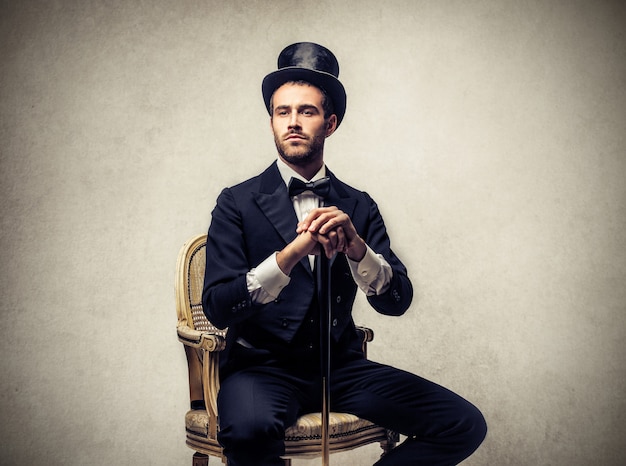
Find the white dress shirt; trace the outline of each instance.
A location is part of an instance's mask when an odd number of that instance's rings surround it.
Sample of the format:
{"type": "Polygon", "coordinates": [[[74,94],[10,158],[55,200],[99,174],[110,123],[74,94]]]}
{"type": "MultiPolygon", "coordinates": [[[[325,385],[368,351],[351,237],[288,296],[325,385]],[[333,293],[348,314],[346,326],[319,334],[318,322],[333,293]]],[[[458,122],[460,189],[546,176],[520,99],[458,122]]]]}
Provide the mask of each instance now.
{"type": "MultiPolygon", "coordinates": [[[[247,275],[247,287],[253,302],[260,304],[264,304],[275,300],[283,288],[290,283],[290,277],[284,274],[277,264],[275,252],[256,267],[250,270],[247,275]]],[[[392,274],[391,266],[381,255],[374,252],[367,245],[367,251],[363,259],[357,262],[347,258],[354,279],[359,288],[369,296],[383,293],[388,289],[392,274]]],[[[312,209],[319,207],[321,198],[310,191],[305,191],[299,195],[291,197],[298,220],[302,221],[312,209]]],[[[310,180],[306,180],[292,169],[280,159],[278,159],[278,168],[284,181],[287,186],[292,177],[306,182],[315,181],[324,177],[326,173],[326,167],[322,166],[319,172],[310,180]]],[[[313,269],[314,256],[310,255],[309,260],[313,269]]]]}

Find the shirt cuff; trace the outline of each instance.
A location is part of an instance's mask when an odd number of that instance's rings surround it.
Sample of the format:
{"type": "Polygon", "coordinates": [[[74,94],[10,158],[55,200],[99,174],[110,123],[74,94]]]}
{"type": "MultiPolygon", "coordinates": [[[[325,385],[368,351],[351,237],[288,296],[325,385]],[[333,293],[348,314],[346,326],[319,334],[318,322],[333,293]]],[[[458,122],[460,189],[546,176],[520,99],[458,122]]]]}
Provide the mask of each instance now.
{"type": "Polygon", "coordinates": [[[290,277],[284,274],[278,265],[276,259],[277,253],[275,252],[247,274],[247,285],[249,293],[252,295],[254,301],[264,303],[276,299],[284,287],[290,283],[290,277]]]}
{"type": "Polygon", "coordinates": [[[380,260],[377,254],[366,244],[366,255],[359,261],[354,261],[348,257],[348,261],[353,272],[361,278],[362,280],[367,281],[373,280],[379,273],[381,266],[380,260]]]}
{"type": "Polygon", "coordinates": [[[369,296],[383,293],[388,289],[393,273],[391,267],[382,255],[377,254],[367,245],[366,253],[362,260],[358,262],[348,258],[348,262],[354,279],[359,288],[369,296]]]}

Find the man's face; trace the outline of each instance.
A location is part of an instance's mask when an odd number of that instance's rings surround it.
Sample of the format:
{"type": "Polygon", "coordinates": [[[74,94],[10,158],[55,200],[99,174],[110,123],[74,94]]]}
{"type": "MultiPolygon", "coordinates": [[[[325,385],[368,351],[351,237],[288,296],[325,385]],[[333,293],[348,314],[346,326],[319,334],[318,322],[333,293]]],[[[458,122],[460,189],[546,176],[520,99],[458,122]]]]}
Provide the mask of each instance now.
{"type": "Polygon", "coordinates": [[[329,119],[325,120],[322,105],[323,93],[313,85],[288,83],[276,89],[272,99],[273,109],[271,117],[271,124],[277,149],[281,157],[285,162],[297,166],[305,166],[313,164],[321,165],[325,138],[331,135],[336,127],[336,118],[333,114],[329,119]]]}

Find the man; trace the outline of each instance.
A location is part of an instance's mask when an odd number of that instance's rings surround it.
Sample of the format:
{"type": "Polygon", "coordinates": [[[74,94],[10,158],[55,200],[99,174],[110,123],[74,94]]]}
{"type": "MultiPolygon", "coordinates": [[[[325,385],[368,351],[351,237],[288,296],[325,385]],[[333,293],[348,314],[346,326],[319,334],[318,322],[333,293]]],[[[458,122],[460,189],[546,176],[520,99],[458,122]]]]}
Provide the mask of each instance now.
{"type": "Polygon", "coordinates": [[[402,315],[412,301],[412,287],[404,266],[392,251],[383,220],[373,199],[337,179],[324,165],[324,142],[339,127],[346,110],[346,93],[338,78],[339,68],[336,58],[328,49],[313,43],[296,43],[284,49],[279,56],[278,69],[264,78],[262,90],[278,152],[278,160],[260,175],[221,192],[214,210],[208,236],[203,305],[207,318],[220,328],[228,327],[227,344],[221,360],[221,388],[218,400],[220,430],[218,437],[231,466],[283,465],[280,456],[284,451],[284,431],[303,413],[321,410],[319,309],[315,291],[314,254],[324,254],[331,259],[331,410],[351,413],[409,437],[376,464],[382,465],[453,465],[470,455],[483,440],[487,429],[482,415],[473,405],[447,390],[418,376],[364,359],[350,311],[359,287],[375,310],[386,315],[402,315]]]}

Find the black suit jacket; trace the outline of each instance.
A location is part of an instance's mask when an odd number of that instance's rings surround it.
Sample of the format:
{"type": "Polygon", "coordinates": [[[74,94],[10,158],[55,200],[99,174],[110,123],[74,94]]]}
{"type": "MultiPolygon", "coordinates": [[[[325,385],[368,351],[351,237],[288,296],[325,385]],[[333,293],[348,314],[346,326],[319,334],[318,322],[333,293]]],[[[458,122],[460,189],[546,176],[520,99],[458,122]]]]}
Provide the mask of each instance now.
{"type": "MultiPolygon", "coordinates": [[[[246,274],[273,253],[281,250],[296,237],[297,218],[289,194],[275,162],[261,174],[233,187],[224,189],[218,198],[208,233],[205,279],[203,293],[203,309],[208,319],[219,328],[229,327],[226,352],[240,334],[249,335],[257,329],[287,343],[292,340],[308,311],[315,292],[314,279],[307,256],[293,268],[289,285],[283,289],[275,301],[263,305],[253,304],[247,289],[246,274]]],[[[357,190],[342,182],[329,172],[332,188],[324,204],[337,207],[349,215],[358,233],[375,252],[383,255],[393,270],[393,278],[388,291],[381,295],[367,297],[371,306],[379,312],[388,315],[401,315],[406,311],[412,301],[412,286],[404,266],[392,251],[385,226],[376,204],[366,193],[357,190]]],[[[331,266],[332,336],[336,342],[345,332],[355,332],[351,312],[357,289],[344,254],[335,256],[331,266]]]]}

